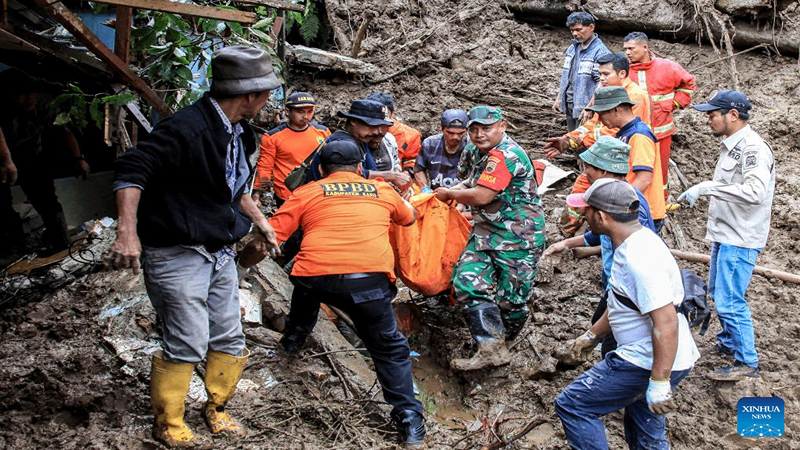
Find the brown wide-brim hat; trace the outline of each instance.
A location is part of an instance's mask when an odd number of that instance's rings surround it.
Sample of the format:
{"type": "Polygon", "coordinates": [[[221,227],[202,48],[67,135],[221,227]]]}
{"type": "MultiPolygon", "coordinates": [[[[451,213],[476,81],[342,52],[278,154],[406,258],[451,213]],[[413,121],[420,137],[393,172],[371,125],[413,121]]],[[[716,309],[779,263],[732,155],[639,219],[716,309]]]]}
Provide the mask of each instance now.
{"type": "Polygon", "coordinates": [[[215,94],[230,95],[240,95],[271,90],[281,86],[281,82],[275,75],[269,54],[264,50],[252,47],[240,46],[228,46],[214,52],[211,61],[212,78],[211,87],[211,92],[215,94]]]}

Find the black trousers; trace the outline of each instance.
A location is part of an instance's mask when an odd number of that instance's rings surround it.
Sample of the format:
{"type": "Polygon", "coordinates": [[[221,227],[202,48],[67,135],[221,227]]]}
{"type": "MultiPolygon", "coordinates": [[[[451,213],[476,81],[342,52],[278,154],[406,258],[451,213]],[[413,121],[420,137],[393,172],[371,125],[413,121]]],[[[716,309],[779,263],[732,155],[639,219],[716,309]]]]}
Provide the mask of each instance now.
{"type": "MultiPolygon", "coordinates": [[[[42,218],[49,240],[61,241],[66,234],[66,229],[63,220],[63,209],[57,198],[53,180],[42,167],[33,167],[29,164],[21,163],[17,165],[19,175],[17,181],[30,202],[42,218]]],[[[20,239],[22,235],[22,223],[18,213],[13,208],[13,202],[10,185],[6,184],[0,184],[0,237],[8,239],[20,239]]]]}
{"type": "Polygon", "coordinates": [[[409,345],[406,339],[398,330],[391,302],[398,290],[383,273],[302,277],[290,277],[294,287],[290,312],[287,319],[286,336],[305,338],[313,329],[316,323],[321,299],[327,304],[339,308],[349,315],[356,328],[356,332],[363,342],[374,362],[377,378],[382,388],[385,400],[393,406],[392,417],[404,410],[412,410],[422,415],[422,405],[414,397],[409,345]]]}

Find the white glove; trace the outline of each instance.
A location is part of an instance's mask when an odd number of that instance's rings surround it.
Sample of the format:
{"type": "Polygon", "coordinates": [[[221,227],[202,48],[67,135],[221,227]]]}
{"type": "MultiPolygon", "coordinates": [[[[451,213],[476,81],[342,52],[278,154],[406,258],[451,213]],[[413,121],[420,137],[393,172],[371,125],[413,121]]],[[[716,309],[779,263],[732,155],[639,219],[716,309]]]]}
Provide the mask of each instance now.
{"type": "Polygon", "coordinates": [[[681,194],[678,199],[679,202],[684,201],[689,203],[690,207],[694,207],[695,204],[699,197],[707,194],[711,187],[718,185],[719,183],[712,181],[704,181],[690,188],[681,194]]]}
{"type": "Polygon", "coordinates": [[[669,380],[660,381],[650,378],[648,388],[646,392],[646,400],[650,411],[655,414],[663,415],[676,409],[676,406],[672,397],[671,385],[669,380]]]}

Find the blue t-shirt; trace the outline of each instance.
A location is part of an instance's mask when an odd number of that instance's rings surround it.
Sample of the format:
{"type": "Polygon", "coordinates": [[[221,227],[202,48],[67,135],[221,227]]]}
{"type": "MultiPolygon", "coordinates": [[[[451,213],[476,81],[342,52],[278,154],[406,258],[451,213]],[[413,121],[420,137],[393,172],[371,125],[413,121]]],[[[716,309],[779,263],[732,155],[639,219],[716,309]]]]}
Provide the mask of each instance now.
{"type": "Polygon", "coordinates": [[[440,133],[426,138],[423,142],[414,167],[414,172],[426,171],[432,188],[443,187],[450,188],[459,183],[458,174],[458,167],[462,152],[469,141],[466,135],[462,140],[461,144],[457,152],[453,154],[449,154],[445,149],[443,134],[440,133]]]}
{"type": "MultiPolygon", "coordinates": [[[[584,241],[587,246],[594,246],[601,245],[601,253],[603,264],[602,284],[604,290],[610,276],[614,255],[614,248],[610,237],[605,235],[597,235],[590,230],[584,234],[584,241]]],[[[638,210],[638,220],[644,227],[656,232],[655,226],[653,221],[648,202],[642,193],[634,186],[634,189],[640,202],[638,210]]]]}

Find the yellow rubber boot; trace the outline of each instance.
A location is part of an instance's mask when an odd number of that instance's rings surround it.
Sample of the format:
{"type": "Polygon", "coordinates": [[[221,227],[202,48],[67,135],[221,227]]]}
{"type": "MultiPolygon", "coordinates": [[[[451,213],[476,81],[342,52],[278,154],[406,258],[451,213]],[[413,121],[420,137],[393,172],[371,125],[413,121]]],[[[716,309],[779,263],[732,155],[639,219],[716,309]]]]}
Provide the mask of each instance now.
{"type": "Polygon", "coordinates": [[[241,438],[247,434],[247,430],[236,420],[231,417],[225,410],[225,405],[233,395],[246,363],[250,354],[249,350],[245,348],[243,357],[238,357],[215,351],[208,351],[207,357],[205,385],[208,395],[208,401],[203,410],[206,421],[213,434],[220,434],[230,438],[241,438]]]}
{"type": "Polygon", "coordinates": [[[151,377],[151,401],[155,418],[153,429],[153,437],[170,448],[182,448],[205,449],[212,448],[209,440],[202,436],[194,435],[184,422],[185,404],[185,399],[193,372],[193,364],[187,363],[173,363],[163,359],[163,352],[159,351],[153,355],[151,377]]]}

